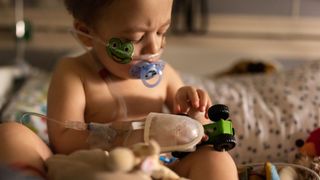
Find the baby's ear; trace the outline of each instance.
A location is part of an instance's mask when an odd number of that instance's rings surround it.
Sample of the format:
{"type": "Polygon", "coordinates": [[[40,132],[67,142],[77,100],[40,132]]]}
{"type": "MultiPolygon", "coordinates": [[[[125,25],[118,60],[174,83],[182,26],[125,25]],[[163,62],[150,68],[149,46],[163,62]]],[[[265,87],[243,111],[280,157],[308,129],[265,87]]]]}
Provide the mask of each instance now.
{"type": "Polygon", "coordinates": [[[82,33],[76,33],[77,38],[86,46],[88,47],[92,47],[93,46],[92,44],[92,40],[91,38],[86,36],[86,35],[91,36],[90,33],[90,29],[84,22],[77,20],[74,21],[74,26],[75,30],[80,32],[82,33]],[[83,33],[87,35],[80,34],[83,33]]]}

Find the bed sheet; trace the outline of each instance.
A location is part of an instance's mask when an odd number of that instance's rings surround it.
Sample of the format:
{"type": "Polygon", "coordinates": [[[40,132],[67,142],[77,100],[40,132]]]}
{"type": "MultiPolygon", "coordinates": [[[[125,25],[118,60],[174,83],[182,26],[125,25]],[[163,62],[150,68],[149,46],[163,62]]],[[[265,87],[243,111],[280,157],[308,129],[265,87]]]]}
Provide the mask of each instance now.
{"type": "Polygon", "coordinates": [[[51,75],[44,71],[36,70],[26,81],[18,92],[12,98],[3,112],[1,119],[5,122],[15,121],[20,122],[27,126],[37,134],[38,134],[41,139],[48,143],[48,136],[47,131],[46,120],[42,118],[32,117],[26,116],[22,122],[21,116],[26,112],[34,112],[42,114],[47,114],[47,93],[49,85],[51,75]]]}
{"type": "Polygon", "coordinates": [[[192,84],[200,87],[206,89],[209,93],[214,103],[221,103],[229,106],[231,115],[236,132],[237,146],[231,153],[237,162],[242,164],[258,162],[264,162],[268,160],[272,162],[293,162],[298,152],[295,142],[299,139],[305,140],[313,129],[320,127],[320,65],[320,61],[306,62],[289,70],[267,75],[256,75],[231,77],[227,77],[218,79],[206,79],[193,76],[183,75],[184,81],[188,84],[192,84]]]}

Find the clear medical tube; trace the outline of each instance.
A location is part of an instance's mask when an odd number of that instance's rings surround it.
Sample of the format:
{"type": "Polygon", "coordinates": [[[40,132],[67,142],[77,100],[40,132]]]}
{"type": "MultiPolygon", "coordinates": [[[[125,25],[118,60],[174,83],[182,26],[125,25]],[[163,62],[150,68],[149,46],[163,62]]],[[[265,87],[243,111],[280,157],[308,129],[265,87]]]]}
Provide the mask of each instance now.
{"type": "Polygon", "coordinates": [[[38,113],[30,112],[26,112],[21,116],[20,121],[23,125],[25,120],[27,116],[34,116],[46,119],[48,121],[53,122],[65,128],[81,131],[86,131],[90,132],[88,137],[87,142],[91,148],[95,148],[110,149],[113,145],[114,141],[118,135],[123,137],[123,143],[119,145],[125,145],[127,140],[128,136],[130,136],[132,130],[132,126],[130,126],[125,123],[116,123],[118,122],[110,123],[95,123],[93,122],[87,123],[76,121],[59,121],[57,120],[38,113]]]}
{"type": "MultiPolygon", "coordinates": [[[[132,59],[137,60],[145,60],[147,61],[160,58],[160,56],[161,56],[163,52],[163,48],[161,48],[157,53],[151,54],[145,54],[137,56],[134,55],[133,54],[132,59]]],[[[77,39],[76,35],[74,34],[79,34],[83,36],[87,37],[94,40],[99,43],[107,47],[109,46],[109,44],[105,42],[100,39],[89,35],[83,32],[79,31],[75,29],[70,29],[71,34],[77,39]]]]}
{"type": "Polygon", "coordinates": [[[38,117],[43,118],[52,122],[54,122],[66,128],[77,130],[88,130],[89,124],[83,122],[75,121],[60,121],[53,119],[41,114],[32,112],[27,112],[23,113],[20,119],[20,123],[24,124],[24,122],[23,122],[26,116],[30,116],[30,115],[38,117]]]}

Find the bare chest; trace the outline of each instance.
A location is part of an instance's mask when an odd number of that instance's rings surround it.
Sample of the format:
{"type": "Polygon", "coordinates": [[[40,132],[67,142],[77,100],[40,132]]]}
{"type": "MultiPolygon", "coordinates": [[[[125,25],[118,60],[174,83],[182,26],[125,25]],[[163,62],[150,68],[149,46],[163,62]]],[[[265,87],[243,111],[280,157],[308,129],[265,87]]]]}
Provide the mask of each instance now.
{"type": "Polygon", "coordinates": [[[86,84],[85,88],[86,100],[85,118],[87,122],[108,122],[115,121],[119,120],[124,117],[128,120],[136,120],[141,119],[151,112],[161,112],[165,101],[166,91],[165,87],[162,85],[152,89],[142,86],[140,81],[126,82],[116,82],[108,85],[103,81],[99,81],[94,83],[86,84]]]}

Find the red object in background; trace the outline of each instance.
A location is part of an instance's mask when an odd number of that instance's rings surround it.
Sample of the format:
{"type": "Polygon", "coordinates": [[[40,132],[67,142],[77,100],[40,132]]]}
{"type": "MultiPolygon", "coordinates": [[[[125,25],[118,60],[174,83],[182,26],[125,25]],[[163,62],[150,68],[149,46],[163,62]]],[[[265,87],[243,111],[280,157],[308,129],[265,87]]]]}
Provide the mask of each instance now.
{"type": "Polygon", "coordinates": [[[320,128],[317,129],[311,132],[310,136],[307,138],[306,143],[313,143],[315,147],[316,154],[319,156],[320,154],[320,128]]]}

